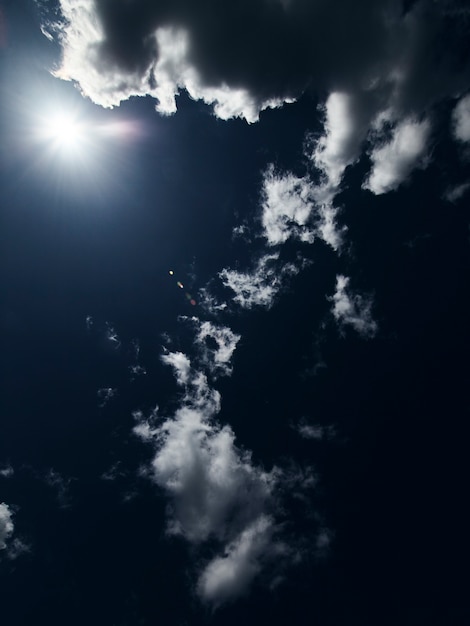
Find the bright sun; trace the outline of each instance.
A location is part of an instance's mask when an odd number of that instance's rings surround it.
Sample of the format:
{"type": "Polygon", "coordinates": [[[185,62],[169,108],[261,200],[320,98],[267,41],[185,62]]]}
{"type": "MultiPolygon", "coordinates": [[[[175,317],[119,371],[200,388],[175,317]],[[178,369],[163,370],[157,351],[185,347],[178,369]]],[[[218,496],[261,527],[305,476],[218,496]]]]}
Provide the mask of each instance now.
{"type": "Polygon", "coordinates": [[[55,143],[57,147],[62,147],[68,149],[76,149],[80,144],[83,138],[83,126],[74,116],[66,113],[58,113],[49,120],[46,126],[46,132],[48,137],[55,143]]]}
{"type": "Polygon", "coordinates": [[[65,114],[60,114],[51,124],[51,134],[58,142],[69,145],[73,145],[80,140],[81,132],[80,126],[74,118],[65,114]]]}
{"type": "Polygon", "coordinates": [[[40,119],[37,130],[37,137],[47,145],[51,151],[60,153],[64,156],[70,157],[83,156],[88,140],[87,125],[83,119],[74,112],[57,110],[49,112],[40,119]]]}

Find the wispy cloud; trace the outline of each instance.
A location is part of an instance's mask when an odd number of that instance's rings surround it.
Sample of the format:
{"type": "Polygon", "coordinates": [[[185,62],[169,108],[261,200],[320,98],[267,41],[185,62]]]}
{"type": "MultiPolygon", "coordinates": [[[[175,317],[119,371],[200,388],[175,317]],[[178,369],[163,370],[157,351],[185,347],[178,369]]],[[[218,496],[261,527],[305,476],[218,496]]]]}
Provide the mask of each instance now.
{"type": "Polygon", "coordinates": [[[0,476],[4,478],[8,478],[14,475],[14,468],[10,465],[9,465],[2,467],[0,470],[0,476]]]}
{"type": "Polygon", "coordinates": [[[0,503],[0,550],[5,550],[7,547],[7,543],[12,535],[14,530],[14,526],[12,513],[8,504],[4,503],[0,503]]]}
{"type": "Polygon", "coordinates": [[[453,132],[456,139],[462,142],[470,142],[470,93],[458,102],[453,112],[453,132]]]}
{"type": "Polygon", "coordinates": [[[251,271],[245,272],[224,268],[219,274],[223,284],[234,292],[234,301],[243,308],[249,309],[257,307],[271,308],[279,291],[284,288],[287,279],[299,273],[299,267],[292,263],[280,263],[278,251],[261,256],[255,264],[251,271]]]}
{"type": "Polygon", "coordinates": [[[443,196],[445,200],[449,202],[454,203],[461,199],[468,191],[470,188],[470,182],[466,182],[461,184],[449,187],[445,192],[443,196]]]}
{"type": "Polygon", "coordinates": [[[117,388],[108,387],[105,387],[98,389],[97,394],[99,401],[99,407],[104,408],[109,402],[115,396],[117,392],[117,388]]]}
{"type": "Polygon", "coordinates": [[[198,329],[195,341],[201,361],[215,377],[219,375],[230,376],[232,371],[231,359],[241,336],[236,334],[229,328],[224,326],[216,325],[208,321],[201,321],[197,318],[190,318],[198,329]]]}
{"type": "Polygon", "coordinates": [[[70,490],[72,479],[62,475],[58,472],[51,468],[46,474],[44,478],[45,481],[48,486],[55,491],[57,500],[61,508],[65,508],[69,507],[71,503],[70,490]]]}
{"type": "Polygon", "coordinates": [[[374,320],[372,314],[372,299],[370,296],[353,292],[349,286],[350,279],[342,275],[336,276],[336,289],[334,295],[329,299],[333,302],[332,313],[340,327],[350,326],[364,338],[370,338],[374,337],[378,329],[377,323],[374,320]]]}
{"type": "Polygon", "coordinates": [[[293,426],[302,438],[316,440],[325,440],[334,438],[336,434],[336,428],[332,425],[321,425],[309,422],[306,418],[301,418],[297,424],[293,426]]]}

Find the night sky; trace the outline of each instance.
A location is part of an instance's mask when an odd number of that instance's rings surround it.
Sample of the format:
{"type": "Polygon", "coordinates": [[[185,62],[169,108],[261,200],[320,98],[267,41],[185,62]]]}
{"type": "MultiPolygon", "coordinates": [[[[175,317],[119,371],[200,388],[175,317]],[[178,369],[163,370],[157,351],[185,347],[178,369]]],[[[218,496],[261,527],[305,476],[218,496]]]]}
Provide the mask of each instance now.
{"type": "Polygon", "coordinates": [[[462,626],[470,624],[469,547],[470,145],[470,7],[460,0],[329,0],[9,0],[0,2],[0,160],[1,218],[0,623],[5,626],[227,626],[245,624],[344,626],[462,626]]]}

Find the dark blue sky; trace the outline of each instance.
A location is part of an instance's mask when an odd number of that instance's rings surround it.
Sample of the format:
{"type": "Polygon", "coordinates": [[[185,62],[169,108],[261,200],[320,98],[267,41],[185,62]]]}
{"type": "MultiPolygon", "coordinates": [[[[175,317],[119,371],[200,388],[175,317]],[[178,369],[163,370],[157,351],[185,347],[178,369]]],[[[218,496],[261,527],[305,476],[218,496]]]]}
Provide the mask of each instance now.
{"type": "Polygon", "coordinates": [[[180,3],[89,0],[76,12],[72,0],[1,2],[1,270],[2,390],[0,435],[0,589],[2,622],[7,626],[74,625],[111,626],[263,623],[330,626],[458,626],[468,624],[468,389],[470,221],[468,200],[470,117],[467,7],[460,2],[364,2],[354,9],[341,0],[331,3],[180,3]],[[79,120],[75,145],[57,131],[59,112],[79,120]]]}

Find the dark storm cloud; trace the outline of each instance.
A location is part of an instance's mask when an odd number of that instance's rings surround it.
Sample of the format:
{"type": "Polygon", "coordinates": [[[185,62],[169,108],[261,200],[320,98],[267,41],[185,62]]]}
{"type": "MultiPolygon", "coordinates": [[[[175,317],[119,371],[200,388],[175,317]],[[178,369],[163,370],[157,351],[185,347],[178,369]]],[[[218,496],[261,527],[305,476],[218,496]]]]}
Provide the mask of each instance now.
{"type": "Polygon", "coordinates": [[[132,95],[151,94],[159,100],[159,111],[174,112],[174,94],[185,87],[192,96],[215,104],[216,113],[222,117],[243,116],[253,122],[261,109],[297,98],[308,89],[321,95],[339,91],[357,95],[354,117],[365,129],[376,114],[391,107],[400,113],[417,114],[441,97],[461,95],[469,86],[468,47],[468,11],[463,3],[455,0],[437,3],[426,0],[413,3],[406,12],[401,2],[394,0],[364,0],[353,3],[348,0],[246,0],[235,2],[181,0],[177,1],[127,0],[87,0],[78,4],[72,0],[59,0],[65,21],[60,31],[64,54],[59,76],[77,81],[85,94],[103,106],[113,106],[132,95]]]}

